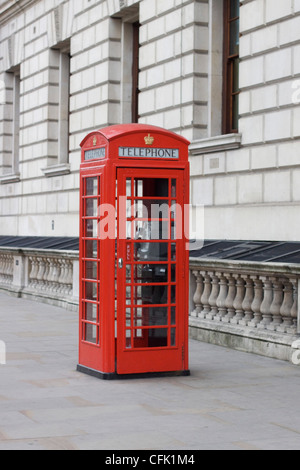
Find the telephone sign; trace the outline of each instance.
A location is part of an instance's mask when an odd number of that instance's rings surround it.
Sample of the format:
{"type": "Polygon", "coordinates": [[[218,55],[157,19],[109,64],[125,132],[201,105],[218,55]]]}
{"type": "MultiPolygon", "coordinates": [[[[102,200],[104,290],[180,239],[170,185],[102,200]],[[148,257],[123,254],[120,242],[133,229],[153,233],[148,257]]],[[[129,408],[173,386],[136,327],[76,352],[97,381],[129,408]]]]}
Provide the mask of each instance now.
{"type": "Polygon", "coordinates": [[[126,157],[149,158],[172,158],[179,159],[179,149],[174,149],[152,148],[147,148],[141,147],[143,148],[129,147],[119,147],[119,157],[126,157]]]}
{"type": "Polygon", "coordinates": [[[188,375],[188,297],[189,281],[188,218],[184,209],[189,203],[189,184],[188,141],[181,136],[157,127],[139,124],[111,126],[88,134],[81,144],[82,154],[80,173],[80,292],[79,355],[78,370],[104,379],[110,379],[141,374],[165,374],[188,375]]]}

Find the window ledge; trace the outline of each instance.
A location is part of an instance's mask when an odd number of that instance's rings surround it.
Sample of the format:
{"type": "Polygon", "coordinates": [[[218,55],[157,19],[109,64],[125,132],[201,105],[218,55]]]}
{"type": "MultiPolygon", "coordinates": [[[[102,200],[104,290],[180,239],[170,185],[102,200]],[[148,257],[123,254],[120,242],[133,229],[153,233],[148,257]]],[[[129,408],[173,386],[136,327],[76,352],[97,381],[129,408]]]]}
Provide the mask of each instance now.
{"type": "Polygon", "coordinates": [[[46,168],[42,169],[42,171],[46,177],[51,177],[69,174],[71,172],[70,167],[70,165],[66,163],[63,164],[55,165],[50,166],[46,168]]]}
{"type": "Polygon", "coordinates": [[[190,154],[193,156],[210,153],[219,152],[236,149],[240,148],[241,144],[241,134],[236,133],[230,134],[217,136],[199,140],[192,142],[189,148],[190,150],[190,154]]]}
{"type": "Polygon", "coordinates": [[[7,174],[0,177],[0,184],[6,184],[15,183],[20,181],[20,173],[15,173],[11,174],[7,174]]]}

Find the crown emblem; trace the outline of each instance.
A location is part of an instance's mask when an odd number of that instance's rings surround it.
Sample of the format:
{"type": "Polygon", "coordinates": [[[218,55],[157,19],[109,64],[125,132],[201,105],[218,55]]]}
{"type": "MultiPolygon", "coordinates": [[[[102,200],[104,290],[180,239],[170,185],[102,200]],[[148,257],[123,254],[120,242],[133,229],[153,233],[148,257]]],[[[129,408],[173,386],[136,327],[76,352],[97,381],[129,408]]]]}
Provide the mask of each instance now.
{"type": "Polygon", "coordinates": [[[97,144],[97,140],[96,136],[94,136],[93,141],[93,146],[96,146],[97,144]]]}
{"type": "Polygon", "coordinates": [[[149,134],[147,134],[149,135],[144,138],[146,146],[147,145],[152,145],[154,141],[154,137],[153,137],[149,134]]]}

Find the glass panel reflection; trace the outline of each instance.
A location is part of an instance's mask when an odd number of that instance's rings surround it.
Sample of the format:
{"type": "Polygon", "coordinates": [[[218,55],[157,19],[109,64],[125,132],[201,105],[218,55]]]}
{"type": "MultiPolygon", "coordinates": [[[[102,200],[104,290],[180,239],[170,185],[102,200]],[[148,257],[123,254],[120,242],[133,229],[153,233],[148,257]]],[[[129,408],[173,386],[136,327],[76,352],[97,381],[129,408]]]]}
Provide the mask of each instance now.
{"type": "Polygon", "coordinates": [[[85,234],[87,238],[97,238],[97,229],[98,223],[97,219],[90,219],[85,221],[85,234]]]}
{"type": "Polygon", "coordinates": [[[169,179],[165,178],[155,178],[157,179],[149,178],[136,178],[135,181],[135,188],[134,197],[168,197],[169,191],[169,179]]]}
{"type": "Polygon", "coordinates": [[[168,283],[168,265],[164,264],[141,264],[135,266],[134,278],[134,282],[143,284],[148,283],[168,283]]]}
{"type": "Polygon", "coordinates": [[[93,262],[89,261],[85,263],[85,277],[86,279],[97,280],[98,276],[96,275],[98,274],[97,271],[98,264],[97,262],[93,262]]]}
{"type": "Polygon", "coordinates": [[[98,201],[98,199],[89,198],[91,199],[86,199],[86,214],[84,214],[88,217],[97,217],[98,201]]]}
{"type": "Polygon", "coordinates": [[[151,326],[168,326],[168,307],[139,307],[134,309],[134,327],[151,326]]]}
{"type": "Polygon", "coordinates": [[[236,21],[231,22],[230,27],[230,50],[229,55],[237,55],[239,52],[239,20],[234,20],[236,21]]]}
{"type": "Polygon", "coordinates": [[[97,177],[93,177],[91,178],[86,178],[86,196],[97,196],[98,194],[98,179],[97,177]]]}
{"type": "Polygon", "coordinates": [[[97,320],[97,304],[90,303],[86,303],[85,306],[85,319],[88,321],[92,321],[96,322],[97,320]]]}
{"type": "Polygon", "coordinates": [[[155,329],[149,329],[148,332],[148,347],[151,348],[160,347],[164,347],[168,346],[168,329],[166,328],[159,328],[155,329]]]}
{"type": "Polygon", "coordinates": [[[168,302],[168,286],[143,286],[142,289],[141,303],[144,304],[156,304],[160,305],[167,304],[168,302]]]}
{"type": "Polygon", "coordinates": [[[88,300],[92,300],[97,301],[98,286],[97,283],[86,282],[85,285],[85,299],[88,300]]]}
{"type": "Polygon", "coordinates": [[[88,342],[95,344],[97,344],[97,326],[93,324],[86,324],[85,327],[85,340],[88,342]]]}
{"type": "Polygon", "coordinates": [[[169,243],[134,243],[134,261],[168,261],[168,251],[169,243]]]}
{"type": "Polygon", "coordinates": [[[97,250],[97,241],[95,240],[87,240],[85,243],[85,258],[97,258],[98,255],[97,250]]]}

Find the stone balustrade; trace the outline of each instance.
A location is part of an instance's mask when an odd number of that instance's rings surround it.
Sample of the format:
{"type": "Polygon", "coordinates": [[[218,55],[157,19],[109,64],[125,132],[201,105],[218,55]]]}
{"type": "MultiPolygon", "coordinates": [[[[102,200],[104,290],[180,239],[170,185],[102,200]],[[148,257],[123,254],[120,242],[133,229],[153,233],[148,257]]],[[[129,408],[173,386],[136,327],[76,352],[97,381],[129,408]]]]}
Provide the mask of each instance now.
{"type": "Polygon", "coordinates": [[[28,298],[65,307],[74,310],[78,309],[79,283],[78,256],[78,252],[68,252],[44,250],[20,249],[11,249],[1,248],[0,253],[0,289],[21,297],[28,298]]]}
{"type": "Polygon", "coordinates": [[[14,258],[12,254],[10,253],[0,253],[0,284],[4,285],[8,285],[12,284],[13,280],[14,258]]]}
{"type": "MultiPolygon", "coordinates": [[[[237,349],[295,362],[300,366],[300,342],[299,338],[300,328],[300,265],[240,262],[211,259],[198,259],[190,258],[190,303],[189,322],[191,338],[237,349]]],[[[56,305],[76,311],[79,303],[79,257],[76,251],[61,251],[0,248],[0,289],[14,295],[56,305]]]]}
{"type": "Polygon", "coordinates": [[[297,338],[300,331],[299,324],[299,305],[300,265],[290,265],[226,261],[191,258],[190,263],[190,317],[189,321],[191,337],[223,345],[229,345],[238,349],[249,351],[253,348],[255,352],[282,359],[289,359],[291,346],[297,338]]]}

